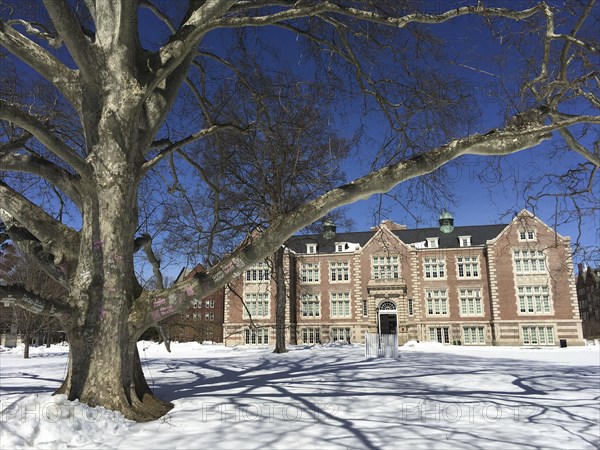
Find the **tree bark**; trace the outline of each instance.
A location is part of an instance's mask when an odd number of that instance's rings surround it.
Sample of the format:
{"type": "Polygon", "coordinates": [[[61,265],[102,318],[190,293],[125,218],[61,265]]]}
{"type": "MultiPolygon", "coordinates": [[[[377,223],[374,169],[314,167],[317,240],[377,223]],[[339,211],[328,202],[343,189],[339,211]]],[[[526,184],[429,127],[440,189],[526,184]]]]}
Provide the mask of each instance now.
{"type": "Polygon", "coordinates": [[[30,342],[31,338],[28,334],[24,334],[22,337],[24,344],[24,359],[29,359],[30,357],[30,342]]]}
{"type": "Polygon", "coordinates": [[[286,353],[287,351],[285,339],[286,323],[286,290],[284,264],[284,247],[282,246],[276,251],[273,265],[276,281],[276,345],[273,353],[286,353]]]}

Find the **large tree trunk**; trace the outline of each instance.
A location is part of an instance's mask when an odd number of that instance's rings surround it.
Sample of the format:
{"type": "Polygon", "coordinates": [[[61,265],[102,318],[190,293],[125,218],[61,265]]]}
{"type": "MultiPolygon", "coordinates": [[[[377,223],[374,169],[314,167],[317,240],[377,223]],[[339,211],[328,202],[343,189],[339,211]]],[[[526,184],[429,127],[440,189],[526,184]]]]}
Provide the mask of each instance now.
{"type": "Polygon", "coordinates": [[[24,344],[24,353],[23,355],[25,359],[29,359],[30,355],[30,346],[31,336],[27,334],[24,334],[22,337],[24,344]]]}
{"type": "Polygon", "coordinates": [[[284,247],[280,247],[275,254],[274,263],[273,263],[276,282],[276,345],[273,353],[287,353],[285,338],[286,324],[286,291],[284,265],[284,247]]]}
{"type": "MultiPolygon", "coordinates": [[[[133,238],[137,223],[137,192],[140,176],[136,168],[141,165],[131,157],[137,153],[127,146],[127,140],[116,141],[100,142],[94,152],[98,159],[94,160],[95,184],[91,186],[84,202],[78,267],[74,277],[70,302],[77,306],[77,314],[67,325],[70,354],[67,378],[56,393],[65,393],[71,401],[77,399],[91,406],[99,406],[122,412],[126,417],[137,421],[152,420],[165,414],[173,406],[154,398],[144,378],[136,345],[137,339],[143,330],[131,330],[129,318],[133,301],[140,295],[133,268],[133,238]]],[[[111,136],[123,137],[134,134],[131,129],[121,129],[120,123],[108,120],[99,136],[101,140],[111,136]]]]}

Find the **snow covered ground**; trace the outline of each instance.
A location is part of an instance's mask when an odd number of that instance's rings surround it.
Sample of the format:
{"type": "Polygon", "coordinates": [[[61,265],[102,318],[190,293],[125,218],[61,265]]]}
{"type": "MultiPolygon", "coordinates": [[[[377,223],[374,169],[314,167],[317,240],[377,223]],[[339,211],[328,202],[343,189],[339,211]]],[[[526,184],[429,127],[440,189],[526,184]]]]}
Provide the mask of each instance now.
{"type": "Polygon", "coordinates": [[[174,344],[170,354],[155,343],[138,344],[149,384],[154,385],[157,396],[175,403],[175,408],[160,420],[138,425],[112,412],[67,401],[64,396],[49,396],[65,376],[67,347],[33,348],[31,360],[24,360],[18,349],[0,351],[0,447],[77,448],[153,448],[186,449],[331,448],[479,449],[483,448],[568,449],[598,448],[600,444],[600,347],[549,349],[448,347],[425,343],[403,346],[398,359],[364,359],[364,346],[332,345],[293,348],[286,355],[274,355],[267,349],[226,348],[220,345],[174,344]]]}

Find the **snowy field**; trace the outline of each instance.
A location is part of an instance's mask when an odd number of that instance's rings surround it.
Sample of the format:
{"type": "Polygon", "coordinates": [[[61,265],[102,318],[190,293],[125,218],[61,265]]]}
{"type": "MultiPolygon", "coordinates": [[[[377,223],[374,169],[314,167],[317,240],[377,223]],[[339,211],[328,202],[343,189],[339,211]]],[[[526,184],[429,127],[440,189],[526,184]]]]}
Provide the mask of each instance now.
{"type": "Polygon", "coordinates": [[[24,360],[18,349],[0,351],[0,447],[75,448],[255,449],[264,448],[299,449],[345,448],[468,449],[500,448],[505,449],[573,449],[598,448],[600,441],[600,347],[550,349],[448,347],[424,343],[401,347],[399,359],[364,359],[364,346],[337,345],[293,348],[287,355],[274,355],[267,349],[234,349],[216,345],[174,344],[172,353],[153,343],[139,343],[140,352],[149,384],[154,385],[157,395],[176,404],[166,417],[150,423],[135,424],[112,412],[67,401],[63,396],[50,397],[50,393],[60,385],[67,365],[67,347],[33,348],[31,360],[24,360]]]}

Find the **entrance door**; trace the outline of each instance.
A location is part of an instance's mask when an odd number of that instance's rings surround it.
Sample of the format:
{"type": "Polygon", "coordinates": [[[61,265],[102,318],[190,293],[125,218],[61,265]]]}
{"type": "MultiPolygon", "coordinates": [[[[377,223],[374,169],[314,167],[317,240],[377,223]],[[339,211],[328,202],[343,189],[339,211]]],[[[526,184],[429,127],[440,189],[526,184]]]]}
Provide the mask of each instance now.
{"type": "Polygon", "coordinates": [[[394,312],[394,314],[379,314],[380,324],[380,330],[381,334],[397,334],[397,316],[394,312]]]}

